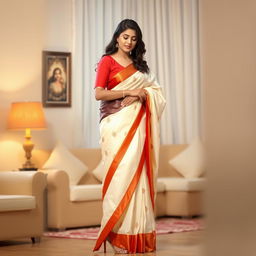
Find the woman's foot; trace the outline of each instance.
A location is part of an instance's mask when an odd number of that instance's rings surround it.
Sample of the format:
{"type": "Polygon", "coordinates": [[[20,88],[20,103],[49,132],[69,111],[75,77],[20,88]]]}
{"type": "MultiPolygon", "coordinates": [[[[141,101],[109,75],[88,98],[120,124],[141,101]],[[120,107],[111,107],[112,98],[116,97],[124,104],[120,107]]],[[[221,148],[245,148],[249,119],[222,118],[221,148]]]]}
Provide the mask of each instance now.
{"type": "Polygon", "coordinates": [[[108,241],[108,242],[115,252],[117,254],[128,254],[128,251],[125,249],[120,248],[113,245],[112,244],[109,238],[107,238],[106,241],[108,241]]]}
{"type": "Polygon", "coordinates": [[[125,249],[124,249],[117,247],[114,246],[115,253],[118,254],[128,254],[128,251],[125,249]]]}

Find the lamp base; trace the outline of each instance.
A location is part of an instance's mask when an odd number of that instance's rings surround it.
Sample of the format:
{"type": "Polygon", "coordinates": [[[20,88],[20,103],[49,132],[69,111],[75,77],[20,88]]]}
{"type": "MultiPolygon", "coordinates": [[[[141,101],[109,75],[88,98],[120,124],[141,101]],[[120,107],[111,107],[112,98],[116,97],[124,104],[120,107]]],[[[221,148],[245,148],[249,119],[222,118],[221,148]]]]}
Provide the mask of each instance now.
{"type": "Polygon", "coordinates": [[[20,171],[36,171],[39,169],[37,168],[19,168],[20,171]]]}
{"type": "Polygon", "coordinates": [[[31,140],[31,133],[29,128],[26,128],[25,139],[25,143],[24,141],[23,147],[25,151],[26,162],[25,162],[19,170],[26,171],[35,171],[39,168],[36,168],[34,164],[31,161],[32,153],[31,153],[33,149],[34,145],[32,141],[31,140]]]}

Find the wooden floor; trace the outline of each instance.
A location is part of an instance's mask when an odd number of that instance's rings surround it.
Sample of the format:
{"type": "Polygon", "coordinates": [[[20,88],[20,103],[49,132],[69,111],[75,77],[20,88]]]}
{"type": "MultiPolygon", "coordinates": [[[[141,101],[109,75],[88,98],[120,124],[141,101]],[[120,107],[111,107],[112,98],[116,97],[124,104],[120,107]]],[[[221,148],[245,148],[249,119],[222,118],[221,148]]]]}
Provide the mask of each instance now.
{"type": "MultiPolygon", "coordinates": [[[[0,256],[110,256],[115,255],[111,247],[107,244],[107,252],[105,255],[102,247],[100,251],[93,253],[92,249],[96,240],[87,240],[56,238],[43,237],[40,243],[32,244],[29,239],[22,239],[14,241],[4,241],[0,242],[0,256]]],[[[130,254],[129,255],[144,256],[203,256],[203,251],[204,231],[194,231],[190,232],[175,233],[166,235],[157,235],[157,250],[155,253],[141,254],[130,254]]],[[[119,255],[127,255],[129,254],[118,254],[119,255]]]]}

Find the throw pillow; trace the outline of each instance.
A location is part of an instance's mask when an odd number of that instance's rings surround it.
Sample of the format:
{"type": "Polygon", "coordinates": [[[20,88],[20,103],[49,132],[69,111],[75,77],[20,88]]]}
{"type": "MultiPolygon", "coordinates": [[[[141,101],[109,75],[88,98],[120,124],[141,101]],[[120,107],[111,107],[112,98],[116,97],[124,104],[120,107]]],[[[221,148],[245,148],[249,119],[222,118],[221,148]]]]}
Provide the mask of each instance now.
{"type": "Polygon", "coordinates": [[[95,177],[101,182],[102,182],[105,176],[104,165],[104,163],[102,159],[100,162],[92,172],[95,177]]]}
{"type": "Polygon", "coordinates": [[[169,160],[169,164],[173,166],[180,174],[186,178],[194,178],[202,176],[202,175],[205,171],[205,158],[204,149],[202,144],[199,138],[195,138],[192,142],[187,148],[175,157],[169,160]]]}
{"type": "Polygon", "coordinates": [[[77,185],[82,176],[86,174],[88,167],[81,161],[77,158],[61,143],[57,143],[57,144],[53,150],[49,158],[46,162],[43,167],[43,169],[54,169],[63,170],[68,174],[70,182],[70,185],[77,185]]]}

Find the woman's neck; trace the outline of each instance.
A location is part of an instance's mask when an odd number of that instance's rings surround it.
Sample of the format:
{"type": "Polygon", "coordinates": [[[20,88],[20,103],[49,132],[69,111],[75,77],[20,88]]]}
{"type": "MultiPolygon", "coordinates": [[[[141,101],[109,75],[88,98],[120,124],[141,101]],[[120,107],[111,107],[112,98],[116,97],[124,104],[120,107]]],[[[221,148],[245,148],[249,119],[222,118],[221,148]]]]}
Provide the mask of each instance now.
{"type": "Polygon", "coordinates": [[[129,53],[127,53],[119,49],[118,50],[114,55],[116,55],[116,57],[126,60],[130,60],[131,59],[129,53]]]}

